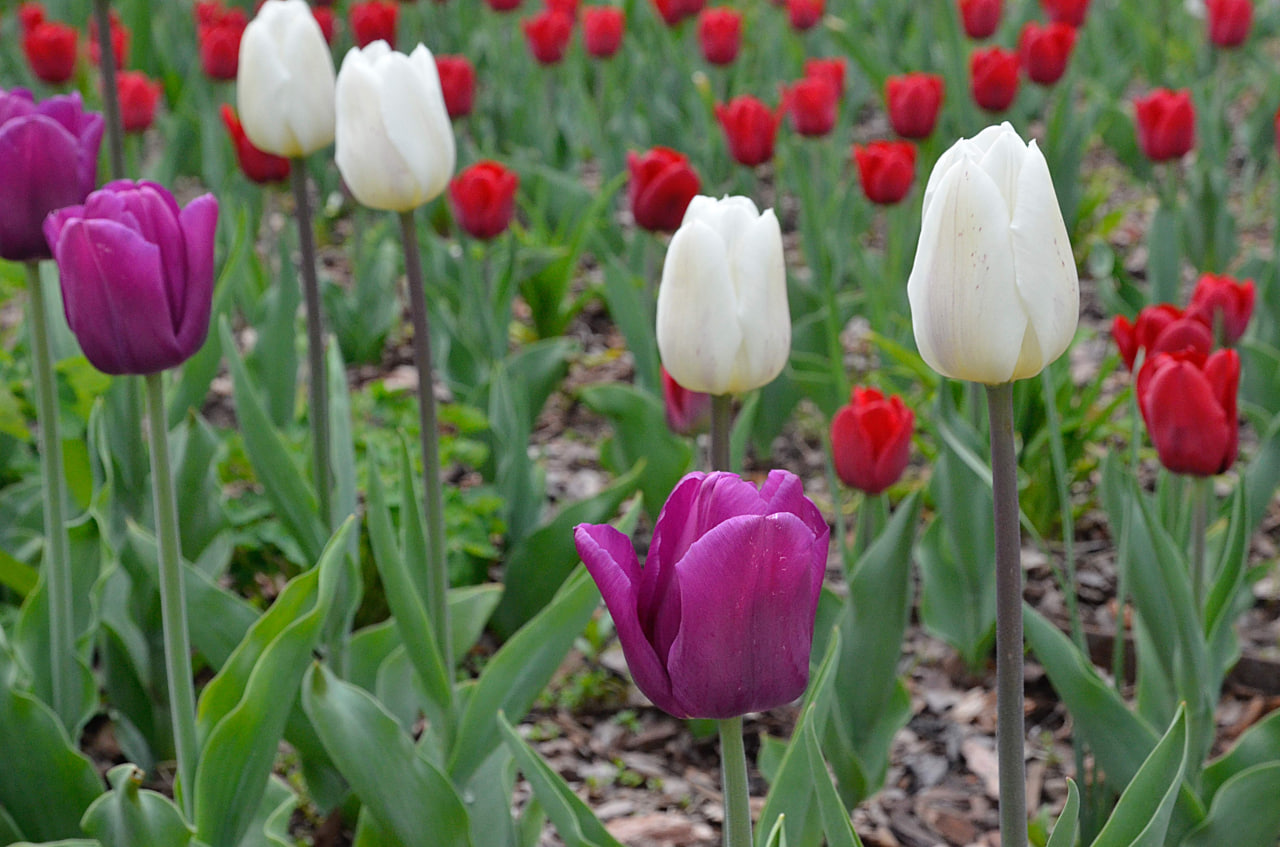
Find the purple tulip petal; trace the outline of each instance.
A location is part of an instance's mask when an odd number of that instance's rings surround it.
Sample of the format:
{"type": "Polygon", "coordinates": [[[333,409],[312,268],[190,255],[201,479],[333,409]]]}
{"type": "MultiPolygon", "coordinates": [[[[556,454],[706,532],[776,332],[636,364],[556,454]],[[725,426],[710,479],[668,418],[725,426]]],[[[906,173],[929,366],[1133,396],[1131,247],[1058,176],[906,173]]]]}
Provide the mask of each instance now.
{"type": "Polygon", "coordinates": [[[55,209],[80,203],[85,199],[85,191],[66,172],[75,168],[80,154],[77,139],[51,118],[39,114],[12,121],[0,127],[0,257],[17,261],[49,258],[51,254],[42,230],[44,217],[55,209]]]}
{"type": "Polygon", "coordinates": [[[672,645],[667,664],[671,688],[686,715],[721,719],[783,705],[801,695],[806,685],[817,597],[826,557],[827,537],[816,537],[802,519],[789,513],[762,516],[747,515],[724,522],[693,544],[677,568],[684,613],[680,632],[672,645]]]}
{"type": "Polygon", "coordinates": [[[766,480],[760,490],[760,496],[767,504],[766,514],[786,512],[798,515],[815,534],[828,532],[829,528],[821,512],[804,493],[802,481],[794,474],[784,470],[775,469],[770,471],[766,480]]]}
{"type": "Polygon", "coordinates": [[[181,312],[175,315],[175,330],[179,346],[191,356],[203,345],[209,329],[214,285],[214,246],[219,206],[213,194],[205,194],[193,200],[180,212],[179,219],[186,250],[186,283],[181,312]]]}
{"type": "Polygon", "coordinates": [[[719,472],[709,474],[695,473],[687,474],[678,484],[659,515],[645,568],[651,567],[654,561],[676,562],[683,558],[690,545],[716,525],[733,517],[745,514],[764,514],[768,511],[766,503],[755,486],[734,474],[719,472]]]}

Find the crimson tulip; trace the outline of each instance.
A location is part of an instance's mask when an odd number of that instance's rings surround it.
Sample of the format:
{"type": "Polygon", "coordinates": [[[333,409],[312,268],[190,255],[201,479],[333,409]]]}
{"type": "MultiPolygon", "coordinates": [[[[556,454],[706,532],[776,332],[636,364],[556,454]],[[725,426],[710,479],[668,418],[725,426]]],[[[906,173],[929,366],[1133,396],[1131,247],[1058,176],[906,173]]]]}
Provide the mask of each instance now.
{"type": "Polygon", "coordinates": [[[521,0],[485,0],[492,10],[499,12],[509,12],[515,10],[520,6],[521,0]]]}
{"type": "Polygon", "coordinates": [[[27,61],[34,75],[44,82],[57,85],[68,81],[74,73],[77,53],[78,32],[75,28],[61,22],[44,21],[33,26],[24,32],[22,46],[27,61]]]}
{"type": "Polygon", "coordinates": [[[1135,387],[1141,413],[1162,465],[1172,472],[1200,476],[1209,476],[1225,472],[1235,462],[1238,446],[1237,393],[1241,360],[1234,349],[1222,349],[1209,356],[1195,350],[1157,354],[1146,361],[1139,372],[1135,387]]]}
{"type": "Polygon", "coordinates": [[[769,161],[773,156],[777,130],[782,116],[758,99],[750,95],[741,95],[734,98],[727,104],[716,104],[715,115],[725,134],[730,154],[737,163],[750,167],[769,161]]]}
{"type": "Polygon", "coordinates": [[[1131,322],[1123,315],[1118,315],[1113,319],[1112,334],[1126,367],[1132,370],[1139,351],[1145,351],[1146,359],[1162,352],[1174,352],[1191,349],[1208,356],[1213,344],[1212,332],[1204,314],[1194,311],[1184,312],[1171,304],[1158,304],[1146,307],[1140,311],[1135,321],[1131,322]]]}
{"type": "Polygon", "coordinates": [[[233,107],[229,104],[222,104],[221,115],[224,124],[231,138],[241,169],[250,180],[259,183],[279,182],[288,178],[290,173],[290,159],[263,151],[256,147],[248,138],[233,107]]]}
{"type": "Polygon", "coordinates": [[[1043,26],[1030,20],[1024,26],[1019,39],[1018,50],[1022,66],[1030,80],[1038,84],[1047,86],[1056,83],[1064,73],[1076,40],[1076,30],[1066,24],[1052,23],[1043,26]]]}
{"type": "Polygon", "coordinates": [[[907,465],[914,426],[914,414],[898,396],[886,397],[874,388],[854,387],[850,403],[838,409],[832,420],[830,431],[833,458],[837,475],[847,485],[871,495],[879,494],[899,479],[907,465]]]}
{"type": "Polygon", "coordinates": [[[546,9],[521,22],[530,51],[538,63],[545,65],[556,64],[563,59],[572,37],[573,27],[573,19],[555,9],[546,9]]]}
{"type": "Polygon", "coordinates": [[[825,10],[825,0],[787,0],[788,19],[791,27],[797,31],[805,31],[815,26],[821,19],[825,10]]]}
{"type": "Polygon", "coordinates": [[[1003,0],[958,0],[958,4],[963,27],[967,36],[972,39],[979,40],[986,39],[995,33],[1001,21],[1003,10],[1003,0]]]}
{"type": "MultiPolygon", "coordinates": [[[[108,12],[110,36],[116,69],[122,69],[127,61],[130,38],[130,33],[121,21],[118,13],[113,9],[108,12]]],[[[95,66],[99,66],[101,62],[101,50],[98,38],[97,22],[96,18],[90,20],[89,37],[89,52],[91,61],[95,66]]]]}
{"type": "Polygon", "coordinates": [[[1195,111],[1189,89],[1174,91],[1158,87],[1149,94],[1134,101],[1137,133],[1139,145],[1145,155],[1155,163],[1180,158],[1191,150],[1195,143],[1195,111]]]}
{"type": "Polygon", "coordinates": [[[905,141],[874,141],[866,145],[853,145],[853,156],[858,169],[862,187],[868,199],[877,204],[891,205],[900,202],[908,193],[914,180],[916,149],[912,142],[905,141]]]}
{"type": "Polygon", "coordinates": [[[678,383],[664,367],[660,365],[662,382],[666,422],[672,432],[682,435],[691,435],[704,430],[710,425],[711,395],[707,393],[688,389],[678,383]]]}
{"type": "Polygon", "coordinates": [[[435,60],[446,108],[450,118],[455,119],[469,115],[473,107],[476,80],[474,67],[466,57],[458,55],[436,55],[435,60]]]}
{"type": "Polygon", "coordinates": [[[679,227],[688,206],[701,187],[700,178],[684,155],[669,148],[657,146],[643,154],[628,152],[627,165],[629,173],[628,196],[633,216],[637,224],[646,230],[673,232],[679,227]]]}
{"type": "Polygon", "coordinates": [[[1231,48],[1239,46],[1247,40],[1252,26],[1253,16],[1252,0],[1206,0],[1206,8],[1208,24],[1208,37],[1213,45],[1223,48],[1231,48]]]}
{"type": "Polygon", "coordinates": [[[161,82],[151,80],[145,73],[134,71],[123,71],[118,74],[116,81],[121,112],[122,127],[125,132],[142,132],[151,126],[162,91],[161,82]]]}
{"type": "Polygon", "coordinates": [[[223,9],[219,3],[197,4],[197,45],[202,70],[211,79],[225,81],[235,80],[238,72],[240,43],[247,24],[245,13],[239,8],[223,9]]]}
{"type": "Polygon", "coordinates": [[[625,28],[625,14],[622,9],[610,6],[592,6],[583,8],[582,21],[584,46],[588,54],[596,58],[609,58],[616,54],[620,48],[625,28]]]}
{"type": "Polygon", "coordinates": [[[738,55],[742,38],[742,15],[735,10],[725,7],[705,8],[698,17],[697,35],[703,57],[708,63],[721,66],[731,64],[738,55]]]}
{"type": "Polygon", "coordinates": [[[699,15],[705,5],[705,0],[652,0],[652,4],[665,24],[669,27],[674,27],[685,19],[699,15]]]}
{"type": "Polygon", "coordinates": [[[1245,333],[1253,311],[1255,302],[1255,286],[1252,279],[1239,281],[1227,275],[1206,273],[1199,278],[1195,287],[1187,310],[1188,314],[1199,318],[1219,332],[1224,343],[1233,346],[1245,333]]]}
{"type": "Polygon", "coordinates": [[[1041,4],[1046,14],[1051,21],[1065,24],[1077,29],[1083,25],[1087,14],[1090,0],[1041,0],[1041,4]]]}
{"type": "Polygon", "coordinates": [[[804,62],[804,77],[821,77],[827,79],[837,91],[837,98],[843,98],[846,87],[846,74],[847,70],[846,61],[841,58],[810,58],[804,62]]]}
{"type": "Polygon", "coordinates": [[[18,16],[22,33],[28,32],[36,26],[46,21],[47,14],[42,4],[36,0],[30,0],[18,6],[18,16]]]}
{"type": "Polygon", "coordinates": [[[838,108],[838,94],[834,85],[826,77],[804,77],[791,85],[782,87],[782,110],[789,115],[793,129],[802,136],[811,137],[824,136],[831,132],[836,123],[838,108]]]}
{"type": "Polygon", "coordinates": [[[394,0],[366,0],[352,5],[349,11],[349,22],[353,37],[358,47],[362,48],[378,40],[385,41],[393,50],[395,46],[398,18],[398,7],[394,0]]]}
{"type": "Polygon", "coordinates": [[[944,81],[940,75],[915,72],[902,75],[887,77],[885,85],[885,96],[890,123],[896,133],[904,138],[921,139],[932,135],[944,95],[944,81]]]}
{"type": "Polygon", "coordinates": [[[483,160],[465,169],[449,183],[448,192],[450,203],[459,226],[474,238],[485,240],[494,238],[506,230],[513,216],[516,192],[519,184],[518,174],[495,161],[483,160]]]}
{"type": "Polygon", "coordinates": [[[1017,94],[1019,79],[1019,58],[1017,53],[997,46],[975,50],[970,59],[971,94],[975,102],[985,111],[996,113],[1009,109],[1017,94]]]}
{"type": "Polygon", "coordinates": [[[332,45],[336,36],[336,22],[332,8],[328,7],[313,6],[311,10],[313,16],[320,28],[325,40],[328,44],[332,45]]]}

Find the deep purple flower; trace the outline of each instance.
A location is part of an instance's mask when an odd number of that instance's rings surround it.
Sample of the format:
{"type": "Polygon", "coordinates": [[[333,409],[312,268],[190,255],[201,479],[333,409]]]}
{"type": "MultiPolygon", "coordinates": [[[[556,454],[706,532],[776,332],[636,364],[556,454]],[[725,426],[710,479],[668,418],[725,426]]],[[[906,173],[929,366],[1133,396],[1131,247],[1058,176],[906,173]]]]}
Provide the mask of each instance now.
{"type": "Polygon", "coordinates": [[[691,473],[681,480],[661,511],[643,569],[629,539],[611,526],[582,524],[575,528],[575,542],[608,607],[636,684],[657,706],[678,717],[727,718],[784,705],[800,696],[806,687],[816,608],[827,560],[829,529],[819,510],[804,494],[800,480],[788,471],[773,470],[760,489],[731,473],[691,473]]]}
{"type": "Polygon", "coordinates": [[[58,263],[66,318],[91,364],[108,374],[151,374],[176,366],[201,348],[209,328],[214,278],[214,240],[218,206],[213,194],[202,195],[181,210],[170,192],[156,183],[120,180],[90,194],[84,205],[61,209],[49,215],[43,229],[58,263]]]}
{"type": "Polygon", "coordinates": [[[96,183],[98,155],[104,124],[101,114],[84,111],[79,93],[51,97],[37,104],[28,90],[17,89],[6,92],[0,89],[0,257],[17,262],[52,258],[42,231],[42,224],[47,214],[55,209],[83,202],[96,183]]]}

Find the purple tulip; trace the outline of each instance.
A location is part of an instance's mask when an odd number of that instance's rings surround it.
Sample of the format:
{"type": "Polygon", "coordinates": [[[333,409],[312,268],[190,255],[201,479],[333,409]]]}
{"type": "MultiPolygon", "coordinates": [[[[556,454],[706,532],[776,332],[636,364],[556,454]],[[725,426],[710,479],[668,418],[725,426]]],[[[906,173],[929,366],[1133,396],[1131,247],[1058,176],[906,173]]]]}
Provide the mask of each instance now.
{"type": "Polygon", "coordinates": [[[41,229],[45,216],[53,210],[83,202],[96,183],[97,164],[104,123],[101,114],[84,111],[79,93],[51,97],[37,104],[28,90],[17,89],[7,92],[0,90],[0,258],[16,261],[30,261],[52,258],[41,229]]]}
{"type": "Polygon", "coordinates": [[[661,510],[643,570],[630,540],[611,526],[582,524],[575,528],[575,542],[608,607],[636,684],[656,705],[675,716],[723,719],[779,706],[798,698],[806,688],[816,609],[827,560],[829,529],[817,507],[804,495],[799,478],[788,472],[774,469],[760,489],[731,473],[691,473],[683,478],[661,510]]]}
{"type": "Polygon", "coordinates": [[[53,211],[43,228],[59,267],[66,319],[88,359],[97,369],[110,374],[150,374],[174,367],[193,355],[203,344],[209,328],[214,280],[214,237],[219,205],[210,193],[197,198],[181,210],[169,191],[154,183],[121,180],[90,194],[84,205],[53,211]]]}

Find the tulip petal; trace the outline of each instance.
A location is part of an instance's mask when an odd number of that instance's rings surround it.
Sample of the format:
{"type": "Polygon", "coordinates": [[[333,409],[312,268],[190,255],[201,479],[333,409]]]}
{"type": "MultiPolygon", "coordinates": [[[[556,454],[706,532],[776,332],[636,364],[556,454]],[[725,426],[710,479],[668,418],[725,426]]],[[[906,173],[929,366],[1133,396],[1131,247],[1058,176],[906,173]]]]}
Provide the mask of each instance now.
{"type": "Polygon", "coordinates": [[[672,688],[686,715],[720,719],[780,706],[801,695],[806,685],[817,595],[823,571],[814,567],[816,540],[804,522],[790,513],[765,516],[742,516],[723,523],[695,543],[677,566],[684,615],[667,662],[672,688]]]}
{"type": "Polygon", "coordinates": [[[736,243],[730,245],[731,275],[736,282],[737,307],[736,317],[741,330],[741,339],[727,391],[735,393],[746,391],[771,382],[784,368],[789,357],[791,341],[791,328],[782,240],[779,224],[773,210],[768,211],[743,225],[735,225],[739,234],[736,243]]]}
{"type": "Polygon", "coordinates": [[[1141,405],[1150,435],[1163,465],[1173,472],[1206,476],[1219,473],[1232,463],[1226,457],[1235,447],[1235,422],[1229,421],[1205,374],[1194,363],[1179,360],[1169,362],[1155,369],[1146,385],[1141,405]]]}
{"type": "Polygon", "coordinates": [[[28,115],[0,128],[0,257],[16,261],[48,258],[51,254],[43,235],[42,227],[45,216],[55,209],[83,202],[86,191],[67,171],[75,168],[80,156],[77,139],[53,119],[42,115],[28,115]],[[56,173],[64,173],[63,177],[49,178],[56,173]]]}
{"type": "Polygon", "coordinates": [[[759,495],[766,505],[764,513],[769,514],[784,512],[793,514],[800,518],[816,536],[829,535],[829,527],[825,518],[817,507],[804,493],[803,484],[799,477],[793,473],[779,469],[773,469],[768,474],[764,483],[760,488],[759,495]]]}
{"type": "Polygon", "coordinates": [[[377,91],[388,141],[405,164],[407,179],[400,185],[404,205],[395,211],[407,211],[433,199],[443,192],[454,170],[456,152],[451,125],[447,116],[434,61],[425,47],[419,46],[411,58],[393,52],[377,66],[378,82],[377,91]]]}
{"type": "Polygon", "coordinates": [[[708,474],[693,472],[685,476],[677,485],[659,513],[646,562],[646,571],[657,568],[657,562],[678,562],[697,539],[716,526],[734,517],[746,514],[762,515],[772,511],[756,486],[732,473],[719,472],[708,474]]]}
{"type": "Polygon", "coordinates": [[[175,330],[179,347],[190,356],[202,346],[209,328],[215,276],[214,269],[214,248],[219,207],[216,198],[211,194],[206,194],[192,200],[181,212],[179,219],[185,244],[187,273],[182,311],[175,316],[175,330]]]}
{"type": "MultiPolygon", "coordinates": [[[[410,178],[404,163],[389,143],[384,129],[378,90],[378,79],[371,66],[358,48],[353,48],[344,59],[336,88],[337,113],[341,118],[337,123],[335,159],[340,172],[349,189],[360,203],[371,208],[390,210],[399,205],[400,196],[399,184],[410,178]]],[[[383,42],[374,42],[365,51],[372,50],[383,42]]]]}

